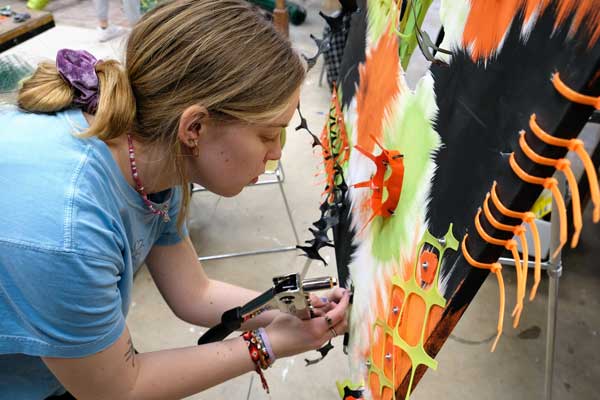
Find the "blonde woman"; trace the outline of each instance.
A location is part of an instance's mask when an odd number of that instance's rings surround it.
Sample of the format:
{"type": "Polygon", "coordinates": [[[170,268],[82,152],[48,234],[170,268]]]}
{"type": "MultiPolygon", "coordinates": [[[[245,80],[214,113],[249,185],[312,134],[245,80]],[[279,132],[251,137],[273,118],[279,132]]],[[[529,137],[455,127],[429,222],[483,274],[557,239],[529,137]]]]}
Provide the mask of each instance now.
{"type": "Polygon", "coordinates": [[[99,61],[84,51],[60,50],[55,64],[44,64],[21,86],[17,108],[0,111],[0,179],[3,188],[0,198],[0,399],[76,398],[81,399],[151,399],[182,398],[250,371],[260,372],[278,359],[319,347],[334,336],[345,332],[348,294],[339,289],[330,294],[328,301],[316,301],[317,317],[307,321],[274,312],[266,312],[243,325],[244,335],[221,342],[136,355],[126,323],[134,271],[145,261],[154,280],[176,316],[192,324],[211,326],[217,323],[222,312],[254,298],[258,293],[206,278],[184,224],[189,196],[189,182],[195,182],[218,194],[233,197],[263,172],[266,161],[280,158],[280,131],[292,119],[305,73],[303,63],[287,42],[242,0],[176,0],[159,6],[137,23],[128,41],[125,66],[113,60],[99,61]]]}

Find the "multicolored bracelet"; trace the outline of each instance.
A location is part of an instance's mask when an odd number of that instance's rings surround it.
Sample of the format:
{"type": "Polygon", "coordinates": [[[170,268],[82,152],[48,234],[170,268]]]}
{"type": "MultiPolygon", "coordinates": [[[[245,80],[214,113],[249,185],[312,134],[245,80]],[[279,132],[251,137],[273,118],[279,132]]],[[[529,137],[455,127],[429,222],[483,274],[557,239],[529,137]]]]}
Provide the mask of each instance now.
{"type": "Polygon", "coordinates": [[[262,371],[270,367],[274,363],[275,358],[271,349],[270,351],[270,344],[264,328],[263,331],[256,330],[244,332],[241,336],[246,341],[251,359],[255,364],[255,370],[260,377],[264,389],[269,393],[269,387],[262,371]],[[267,342],[269,346],[267,349],[267,342]]]}

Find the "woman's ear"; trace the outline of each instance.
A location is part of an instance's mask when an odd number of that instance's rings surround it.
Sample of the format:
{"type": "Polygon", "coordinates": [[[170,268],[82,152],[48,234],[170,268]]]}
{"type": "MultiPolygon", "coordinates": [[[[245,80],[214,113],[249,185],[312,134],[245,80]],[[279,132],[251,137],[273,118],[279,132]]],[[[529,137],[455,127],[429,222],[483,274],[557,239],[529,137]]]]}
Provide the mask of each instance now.
{"type": "Polygon", "coordinates": [[[178,138],[182,144],[190,148],[194,148],[202,135],[204,134],[206,126],[205,125],[208,115],[208,110],[204,107],[200,105],[193,105],[184,110],[180,118],[178,134],[178,138]]]}

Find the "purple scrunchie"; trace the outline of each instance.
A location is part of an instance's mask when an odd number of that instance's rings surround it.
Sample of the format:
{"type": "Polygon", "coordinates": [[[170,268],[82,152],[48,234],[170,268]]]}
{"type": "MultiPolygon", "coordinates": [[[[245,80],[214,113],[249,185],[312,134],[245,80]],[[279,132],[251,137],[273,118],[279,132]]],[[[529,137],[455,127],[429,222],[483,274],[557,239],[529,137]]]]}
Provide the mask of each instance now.
{"type": "Polygon", "coordinates": [[[79,106],[88,113],[93,114],[96,112],[98,104],[99,86],[99,81],[95,69],[95,65],[99,62],[96,58],[88,52],[83,50],[60,49],[57,54],[56,61],[57,69],[62,78],[70,84],[75,90],[73,104],[79,106]]]}

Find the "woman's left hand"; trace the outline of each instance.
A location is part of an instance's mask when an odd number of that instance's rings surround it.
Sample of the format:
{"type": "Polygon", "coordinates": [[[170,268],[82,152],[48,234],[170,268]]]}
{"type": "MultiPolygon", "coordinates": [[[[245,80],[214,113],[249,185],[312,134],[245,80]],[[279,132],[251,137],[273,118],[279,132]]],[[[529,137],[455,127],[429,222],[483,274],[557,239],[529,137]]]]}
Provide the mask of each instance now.
{"type": "Polygon", "coordinates": [[[316,295],[313,293],[310,294],[310,300],[313,307],[313,317],[320,317],[324,316],[327,312],[335,307],[339,302],[342,298],[344,294],[347,289],[337,287],[325,293],[321,293],[321,296],[316,295]]]}

